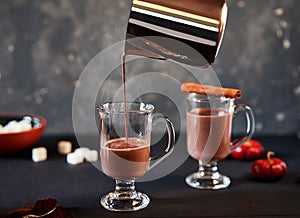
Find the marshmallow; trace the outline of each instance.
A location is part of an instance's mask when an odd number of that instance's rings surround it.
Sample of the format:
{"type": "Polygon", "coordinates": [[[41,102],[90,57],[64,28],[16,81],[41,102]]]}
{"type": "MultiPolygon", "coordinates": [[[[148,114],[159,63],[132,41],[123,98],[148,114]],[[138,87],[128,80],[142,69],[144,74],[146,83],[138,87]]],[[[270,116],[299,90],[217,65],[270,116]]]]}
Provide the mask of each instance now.
{"type": "Polygon", "coordinates": [[[89,150],[86,154],[85,152],[85,157],[86,161],[90,162],[94,162],[98,161],[98,152],[95,150],[89,150]]]}
{"type": "Polygon", "coordinates": [[[83,156],[87,154],[85,153],[87,153],[91,150],[89,148],[85,147],[82,147],[75,149],[74,153],[78,153],[83,155],[83,156]]]}
{"type": "Polygon", "coordinates": [[[84,162],[84,160],[88,161],[89,162],[94,162],[98,161],[98,152],[95,150],[90,150],[89,148],[85,147],[80,147],[82,148],[77,148],[73,153],[69,153],[67,156],[67,163],[74,165],[79,164],[84,162]]]}
{"type": "Polygon", "coordinates": [[[23,119],[24,120],[21,120],[18,124],[22,132],[23,131],[24,131],[32,129],[32,127],[31,123],[23,119]]]}
{"type": "Polygon", "coordinates": [[[32,149],[32,160],[35,162],[45,161],[47,158],[47,149],[44,147],[40,147],[32,149]]]}
{"type": "Polygon", "coordinates": [[[5,132],[17,132],[21,131],[21,128],[19,126],[17,121],[13,120],[14,121],[11,121],[5,126],[4,127],[5,132]]]}
{"type": "Polygon", "coordinates": [[[82,155],[77,152],[78,153],[72,152],[74,153],[69,153],[66,158],[67,163],[74,165],[76,165],[84,162],[84,159],[82,155]]]}
{"type": "Polygon", "coordinates": [[[58,153],[64,155],[68,154],[72,152],[72,143],[69,141],[62,141],[58,142],[58,153]]]}
{"type": "Polygon", "coordinates": [[[0,133],[11,133],[25,131],[32,129],[32,125],[31,125],[30,121],[24,118],[24,119],[18,122],[15,120],[10,121],[7,125],[3,126],[1,125],[0,129],[0,133]]]}

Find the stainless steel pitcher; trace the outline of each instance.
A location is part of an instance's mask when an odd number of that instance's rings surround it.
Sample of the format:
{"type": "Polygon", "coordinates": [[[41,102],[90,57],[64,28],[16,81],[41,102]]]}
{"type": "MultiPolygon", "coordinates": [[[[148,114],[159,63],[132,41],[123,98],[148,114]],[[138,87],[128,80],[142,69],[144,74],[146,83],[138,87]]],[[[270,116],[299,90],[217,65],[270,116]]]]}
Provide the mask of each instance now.
{"type": "Polygon", "coordinates": [[[127,28],[125,51],[125,55],[140,55],[153,58],[162,59],[170,59],[194,66],[204,66],[213,63],[221,45],[226,23],[228,9],[226,0],[133,0],[127,28]],[[199,58],[200,55],[195,55],[195,51],[201,54],[203,58],[199,58]],[[188,48],[192,47],[194,49],[187,49],[182,45],[187,45],[188,48]],[[179,41],[181,43],[174,43],[179,41]]]}

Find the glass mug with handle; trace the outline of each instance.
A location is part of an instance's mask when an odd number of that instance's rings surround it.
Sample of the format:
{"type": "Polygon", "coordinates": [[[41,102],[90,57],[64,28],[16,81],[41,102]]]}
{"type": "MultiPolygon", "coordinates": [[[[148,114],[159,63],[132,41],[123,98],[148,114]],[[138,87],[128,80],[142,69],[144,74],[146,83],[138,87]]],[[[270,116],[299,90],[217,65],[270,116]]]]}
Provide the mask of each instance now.
{"type": "Polygon", "coordinates": [[[222,96],[209,96],[193,93],[188,93],[186,98],[187,100],[187,150],[191,157],[199,161],[199,170],[196,172],[186,177],[186,183],[194,188],[203,189],[220,189],[228,187],[231,182],[230,178],[218,172],[217,162],[225,158],[235,149],[250,139],[254,133],[255,119],[251,108],[244,104],[235,105],[235,99],[222,96]],[[233,118],[234,118],[236,114],[244,112],[246,119],[246,134],[241,138],[231,141],[232,127],[233,118]]]}
{"type": "Polygon", "coordinates": [[[103,207],[111,211],[136,211],[145,208],[150,202],[149,198],[146,194],[135,191],[135,179],[142,177],[148,171],[150,167],[156,164],[172,151],[175,141],[175,134],[173,125],[169,119],[161,115],[153,115],[154,106],[150,104],[138,103],[120,103],[107,103],[98,107],[100,122],[100,151],[102,171],[108,176],[116,180],[116,184],[115,191],[109,193],[102,197],[100,202],[103,207]],[[168,143],[163,153],[155,157],[150,156],[151,131],[153,126],[158,122],[164,122],[168,135],[168,143]]]}

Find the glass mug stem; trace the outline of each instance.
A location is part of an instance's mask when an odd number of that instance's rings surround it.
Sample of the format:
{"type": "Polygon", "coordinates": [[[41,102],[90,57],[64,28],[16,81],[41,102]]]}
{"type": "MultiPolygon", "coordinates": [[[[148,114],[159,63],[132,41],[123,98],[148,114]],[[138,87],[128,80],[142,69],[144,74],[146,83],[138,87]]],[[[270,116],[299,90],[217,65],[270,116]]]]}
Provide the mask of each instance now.
{"type": "Polygon", "coordinates": [[[209,175],[216,178],[217,177],[219,176],[217,163],[216,161],[212,161],[205,164],[206,163],[203,163],[200,159],[199,164],[199,168],[198,173],[199,171],[200,175],[209,175]]]}
{"type": "Polygon", "coordinates": [[[119,198],[120,199],[133,199],[137,197],[137,192],[135,190],[135,182],[134,180],[126,181],[116,179],[115,193],[115,197],[119,198]]]}

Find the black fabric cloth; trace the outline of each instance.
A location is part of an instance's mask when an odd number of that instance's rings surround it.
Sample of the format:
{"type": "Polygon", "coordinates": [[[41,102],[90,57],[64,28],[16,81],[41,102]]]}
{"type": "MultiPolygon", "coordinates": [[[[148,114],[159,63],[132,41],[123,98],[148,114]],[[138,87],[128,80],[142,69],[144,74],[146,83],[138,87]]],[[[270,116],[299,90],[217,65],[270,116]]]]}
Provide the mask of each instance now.
{"type": "Polygon", "coordinates": [[[70,140],[76,145],[75,136],[44,136],[36,145],[45,145],[48,149],[48,160],[43,162],[35,163],[31,160],[31,150],[24,151],[18,154],[0,157],[0,215],[4,212],[35,203],[36,200],[50,197],[57,199],[58,203],[75,217],[280,217],[284,216],[295,217],[300,217],[300,184],[296,176],[300,173],[300,146],[299,139],[295,136],[263,136],[254,138],[263,143],[266,151],[271,150],[275,152],[277,157],[281,158],[287,163],[288,171],[282,179],[274,182],[265,182],[254,179],[251,174],[251,162],[234,160],[229,157],[218,164],[221,172],[231,177],[232,182],[229,188],[217,191],[206,191],[194,189],[185,184],[185,177],[198,169],[196,160],[189,159],[174,172],[160,179],[136,184],[137,190],[146,193],[151,199],[150,205],[146,208],[137,212],[129,213],[119,213],[106,211],[99,203],[100,197],[114,189],[114,181],[95,168],[92,164],[86,163],[73,166],[66,163],[65,157],[57,154],[56,145],[59,140],[70,140]]]}

